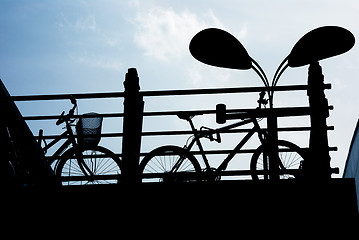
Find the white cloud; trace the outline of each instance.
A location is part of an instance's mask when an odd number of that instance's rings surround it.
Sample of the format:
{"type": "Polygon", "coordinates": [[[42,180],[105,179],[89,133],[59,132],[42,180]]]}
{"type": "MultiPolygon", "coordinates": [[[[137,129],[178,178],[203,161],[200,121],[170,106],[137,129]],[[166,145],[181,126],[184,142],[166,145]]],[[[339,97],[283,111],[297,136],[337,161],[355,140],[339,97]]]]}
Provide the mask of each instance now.
{"type": "Polygon", "coordinates": [[[67,48],[67,55],[77,64],[92,68],[96,68],[104,70],[111,70],[120,72],[123,71],[123,65],[117,54],[120,50],[120,43],[121,41],[119,29],[116,29],[109,31],[98,23],[95,13],[88,9],[84,14],[77,16],[66,15],[63,13],[60,14],[56,25],[60,33],[67,48]]]}
{"type": "Polygon", "coordinates": [[[97,28],[97,24],[94,16],[93,15],[89,15],[85,17],[77,20],[73,26],[75,30],[80,31],[88,31],[86,30],[95,31],[97,28]]]}
{"type": "Polygon", "coordinates": [[[77,63],[91,68],[95,68],[113,70],[118,72],[122,72],[123,70],[123,65],[121,61],[119,59],[108,56],[105,57],[97,54],[94,54],[85,52],[83,53],[74,55],[70,54],[71,59],[72,59],[77,63]]]}
{"type": "MultiPolygon", "coordinates": [[[[186,80],[185,83],[192,87],[210,87],[224,85],[230,85],[231,77],[231,72],[227,70],[222,70],[218,68],[210,67],[198,62],[191,57],[188,47],[191,40],[194,35],[205,28],[214,27],[223,29],[227,29],[221,21],[211,9],[199,12],[199,11],[194,12],[189,10],[185,10],[177,11],[170,7],[168,8],[156,6],[145,9],[141,4],[137,3],[136,8],[135,22],[134,42],[144,50],[144,54],[150,58],[158,60],[165,63],[169,62],[178,66],[186,80]]],[[[234,32],[229,31],[241,40],[246,39],[248,35],[247,23],[240,23],[238,31],[234,32]]]]}
{"type": "Polygon", "coordinates": [[[138,11],[136,15],[136,21],[135,42],[144,49],[147,56],[150,56],[163,61],[176,60],[181,59],[184,55],[188,54],[188,45],[192,37],[199,31],[205,28],[212,27],[216,27],[223,28],[223,24],[218,19],[211,10],[204,14],[201,18],[194,13],[187,10],[180,12],[176,12],[171,8],[166,9],[158,7],[153,7],[146,11],[138,11]]]}
{"type": "Polygon", "coordinates": [[[184,71],[188,77],[186,83],[192,87],[196,88],[200,88],[225,87],[233,87],[233,78],[232,73],[234,72],[227,69],[214,67],[200,63],[198,64],[188,64],[184,71]]]}
{"type": "Polygon", "coordinates": [[[97,30],[97,23],[94,15],[89,13],[83,16],[78,17],[75,19],[69,19],[69,17],[63,13],[61,13],[60,16],[60,21],[56,23],[57,27],[61,30],[68,29],[75,32],[80,33],[78,32],[95,31],[97,30]]]}
{"type": "Polygon", "coordinates": [[[237,36],[235,37],[237,37],[241,40],[246,38],[248,34],[247,23],[246,23],[244,24],[243,24],[237,36]]]}

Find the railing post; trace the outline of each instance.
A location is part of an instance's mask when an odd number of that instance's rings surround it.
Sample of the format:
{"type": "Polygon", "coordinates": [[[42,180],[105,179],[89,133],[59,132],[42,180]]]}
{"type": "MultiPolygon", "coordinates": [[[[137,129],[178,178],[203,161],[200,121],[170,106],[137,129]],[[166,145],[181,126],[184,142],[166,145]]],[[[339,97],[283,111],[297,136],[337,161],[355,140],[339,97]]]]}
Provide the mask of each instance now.
{"type": "Polygon", "coordinates": [[[304,163],[303,167],[307,176],[310,178],[325,179],[330,178],[331,174],[329,148],[328,144],[327,127],[326,119],[329,115],[328,101],[325,96],[324,89],[324,78],[321,67],[318,62],[310,64],[308,71],[308,87],[307,94],[309,99],[311,127],[309,143],[309,153],[307,158],[304,163]]]}
{"type": "Polygon", "coordinates": [[[267,118],[268,138],[268,143],[266,146],[267,150],[266,153],[268,154],[269,160],[269,176],[271,180],[278,180],[279,178],[279,165],[278,144],[278,129],[277,116],[274,116],[273,112],[271,112],[267,118]]]}
{"type": "Polygon", "coordinates": [[[124,93],[124,108],[123,129],[122,152],[122,178],[124,183],[132,184],[139,183],[141,180],[138,170],[139,163],[140,157],[141,137],[142,131],[143,113],[143,109],[144,105],[143,98],[139,91],[140,90],[138,74],[136,68],[130,68],[126,74],[124,85],[125,88],[124,93]]]}

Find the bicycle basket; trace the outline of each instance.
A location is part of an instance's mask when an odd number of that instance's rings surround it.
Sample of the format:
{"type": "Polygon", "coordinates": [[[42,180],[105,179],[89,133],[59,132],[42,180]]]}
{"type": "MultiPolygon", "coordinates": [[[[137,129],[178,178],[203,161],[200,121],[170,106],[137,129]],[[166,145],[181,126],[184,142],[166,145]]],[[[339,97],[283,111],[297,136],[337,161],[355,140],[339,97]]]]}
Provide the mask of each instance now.
{"type": "Polygon", "coordinates": [[[78,144],[84,146],[97,146],[101,139],[101,130],[103,117],[99,117],[97,113],[88,113],[82,115],[86,117],[84,118],[80,118],[77,124],[76,125],[76,130],[78,138],[78,144]]]}

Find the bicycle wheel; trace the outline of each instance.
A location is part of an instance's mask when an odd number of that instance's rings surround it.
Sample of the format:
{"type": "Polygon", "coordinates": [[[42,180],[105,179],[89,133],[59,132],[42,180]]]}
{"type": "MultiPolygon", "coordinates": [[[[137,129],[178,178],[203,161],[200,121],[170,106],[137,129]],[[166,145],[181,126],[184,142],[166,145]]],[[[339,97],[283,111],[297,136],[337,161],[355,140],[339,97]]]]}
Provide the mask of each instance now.
{"type": "MultiPolygon", "coordinates": [[[[281,163],[279,163],[281,169],[299,169],[301,163],[304,159],[304,155],[303,150],[296,145],[290,142],[282,140],[278,140],[278,153],[281,163]]],[[[269,170],[268,156],[265,151],[265,147],[266,146],[262,145],[257,148],[252,156],[250,166],[250,170],[269,170]]],[[[252,179],[255,180],[261,179],[265,179],[265,176],[254,173],[252,173],[252,179]]],[[[287,174],[283,174],[285,175],[280,175],[280,179],[284,179],[295,178],[295,175],[287,174]]]]}
{"type": "Polygon", "coordinates": [[[121,170],[120,161],[118,157],[111,151],[103,147],[99,146],[93,147],[82,147],[72,148],[67,151],[62,155],[61,159],[56,168],[55,173],[59,177],[74,177],[74,179],[70,179],[65,181],[62,181],[62,185],[77,185],[100,184],[114,184],[118,182],[115,175],[121,175],[121,170]],[[82,156],[83,161],[80,164],[77,157],[78,155],[82,156]]]}
{"type": "Polygon", "coordinates": [[[142,182],[180,182],[197,181],[199,176],[197,176],[182,174],[180,173],[200,173],[201,169],[199,164],[195,157],[186,150],[177,146],[163,146],[153,150],[147,155],[143,159],[140,164],[140,172],[142,175],[142,182]],[[166,173],[166,175],[152,178],[149,174],[152,173],[152,174],[161,173],[166,173]]]}

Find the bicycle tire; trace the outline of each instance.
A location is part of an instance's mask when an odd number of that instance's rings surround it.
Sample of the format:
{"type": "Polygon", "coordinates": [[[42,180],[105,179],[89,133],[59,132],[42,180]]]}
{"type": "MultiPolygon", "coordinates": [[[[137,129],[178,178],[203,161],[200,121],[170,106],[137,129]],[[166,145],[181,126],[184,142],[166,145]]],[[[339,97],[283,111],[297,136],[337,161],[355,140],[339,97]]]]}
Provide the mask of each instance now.
{"type": "MultiPolygon", "coordinates": [[[[285,169],[299,169],[301,163],[304,159],[305,155],[303,149],[293,143],[283,140],[278,140],[278,145],[280,150],[279,153],[279,157],[285,169]]],[[[262,178],[257,174],[253,171],[257,170],[263,170],[264,168],[263,160],[261,160],[261,156],[263,153],[266,145],[262,145],[257,148],[253,154],[251,159],[250,168],[253,172],[251,175],[253,180],[258,180],[262,178]]],[[[280,176],[281,179],[295,178],[295,175],[285,174],[280,176]]]]}
{"type": "Polygon", "coordinates": [[[198,181],[200,177],[190,178],[186,177],[184,178],[177,174],[171,174],[170,172],[178,161],[179,160],[178,156],[180,157],[185,156],[184,162],[180,163],[179,168],[175,173],[187,172],[191,173],[192,172],[197,173],[201,173],[201,168],[196,158],[188,151],[180,147],[176,146],[169,145],[165,146],[159,147],[153,150],[144,157],[140,164],[140,174],[143,176],[142,179],[143,182],[177,182],[198,181]],[[148,178],[144,175],[142,175],[148,173],[167,173],[167,175],[163,177],[153,178],[148,178]]]}
{"type": "MultiPolygon", "coordinates": [[[[113,152],[106,148],[100,146],[82,147],[80,146],[75,148],[71,148],[62,155],[56,168],[55,173],[57,177],[82,176],[86,176],[81,168],[78,163],[78,161],[76,158],[76,153],[80,151],[85,157],[84,161],[87,166],[92,172],[93,176],[114,175],[121,175],[121,161],[113,152]]],[[[100,179],[92,178],[94,179],[86,180],[80,179],[72,181],[62,181],[62,185],[77,185],[100,184],[113,184],[118,183],[119,178],[113,179],[100,179]]]]}

